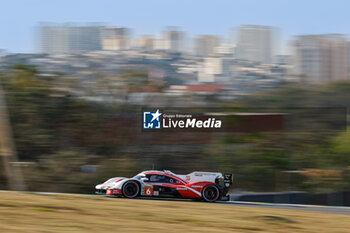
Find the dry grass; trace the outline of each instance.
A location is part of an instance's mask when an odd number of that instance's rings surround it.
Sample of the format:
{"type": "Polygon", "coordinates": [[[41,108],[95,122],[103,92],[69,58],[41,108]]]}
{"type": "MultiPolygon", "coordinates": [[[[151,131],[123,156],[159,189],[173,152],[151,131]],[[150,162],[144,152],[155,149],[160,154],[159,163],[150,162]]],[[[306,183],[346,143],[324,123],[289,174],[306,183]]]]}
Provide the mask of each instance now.
{"type": "Polygon", "coordinates": [[[260,208],[190,202],[176,202],[141,200],[133,200],[87,196],[83,197],[68,195],[46,195],[19,193],[0,193],[0,232],[102,232],[233,232],[338,232],[349,232],[350,226],[350,217],[345,215],[327,214],[301,211],[260,208]]]}

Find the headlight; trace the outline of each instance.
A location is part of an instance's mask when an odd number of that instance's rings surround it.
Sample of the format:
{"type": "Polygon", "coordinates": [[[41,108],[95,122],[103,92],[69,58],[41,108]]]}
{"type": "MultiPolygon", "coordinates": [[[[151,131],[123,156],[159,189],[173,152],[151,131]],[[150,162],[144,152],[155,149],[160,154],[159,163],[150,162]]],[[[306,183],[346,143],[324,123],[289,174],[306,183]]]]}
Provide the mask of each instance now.
{"type": "Polygon", "coordinates": [[[107,189],[107,190],[106,194],[110,195],[113,194],[113,189],[107,189]]]}

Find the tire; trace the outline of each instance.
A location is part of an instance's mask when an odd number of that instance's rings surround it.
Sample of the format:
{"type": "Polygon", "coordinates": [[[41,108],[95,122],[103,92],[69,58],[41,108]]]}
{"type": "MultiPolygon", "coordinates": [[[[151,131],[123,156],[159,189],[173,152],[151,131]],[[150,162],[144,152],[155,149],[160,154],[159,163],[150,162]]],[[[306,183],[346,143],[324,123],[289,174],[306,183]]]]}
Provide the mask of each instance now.
{"type": "Polygon", "coordinates": [[[209,185],[205,187],[204,187],[202,191],[202,197],[204,201],[209,202],[214,202],[218,200],[220,195],[220,192],[216,185],[209,185]]]}
{"type": "Polygon", "coordinates": [[[127,181],[123,186],[122,191],[124,196],[128,198],[134,198],[138,196],[140,192],[140,187],[138,183],[134,181],[127,181]]]}

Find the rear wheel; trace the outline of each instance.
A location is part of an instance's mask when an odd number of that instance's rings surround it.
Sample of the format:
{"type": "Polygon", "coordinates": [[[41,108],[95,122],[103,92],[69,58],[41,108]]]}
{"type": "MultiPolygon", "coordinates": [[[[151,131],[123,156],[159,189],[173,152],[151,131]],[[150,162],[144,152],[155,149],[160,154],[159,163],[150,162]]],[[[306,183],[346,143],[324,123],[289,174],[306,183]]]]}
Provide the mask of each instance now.
{"type": "Polygon", "coordinates": [[[138,196],[140,191],[140,187],[138,183],[134,181],[127,181],[123,186],[122,190],[125,197],[130,198],[134,198],[138,196]]]}
{"type": "Polygon", "coordinates": [[[205,201],[209,202],[213,202],[217,201],[220,195],[220,192],[218,188],[214,185],[209,185],[205,187],[204,188],[202,191],[202,197],[205,201]]]}

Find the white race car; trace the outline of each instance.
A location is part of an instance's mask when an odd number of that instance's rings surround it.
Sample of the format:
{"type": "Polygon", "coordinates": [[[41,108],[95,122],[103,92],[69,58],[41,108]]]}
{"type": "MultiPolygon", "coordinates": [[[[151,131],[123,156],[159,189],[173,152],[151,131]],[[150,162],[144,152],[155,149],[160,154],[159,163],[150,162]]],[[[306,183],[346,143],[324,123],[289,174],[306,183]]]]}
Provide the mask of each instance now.
{"type": "Polygon", "coordinates": [[[226,195],[233,182],[233,174],[225,174],[214,172],[195,172],[185,175],[178,175],[166,170],[164,171],[156,171],[152,170],[142,172],[132,178],[116,177],[110,179],[103,183],[95,186],[97,194],[105,194],[111,196],[117,196],[130,198],[134,198],[139,196],[160,197],[172,197],[181,198],[202,199],[209,202],[214,202],[218,200],[229,200],[229,196],[226,195]]]}

